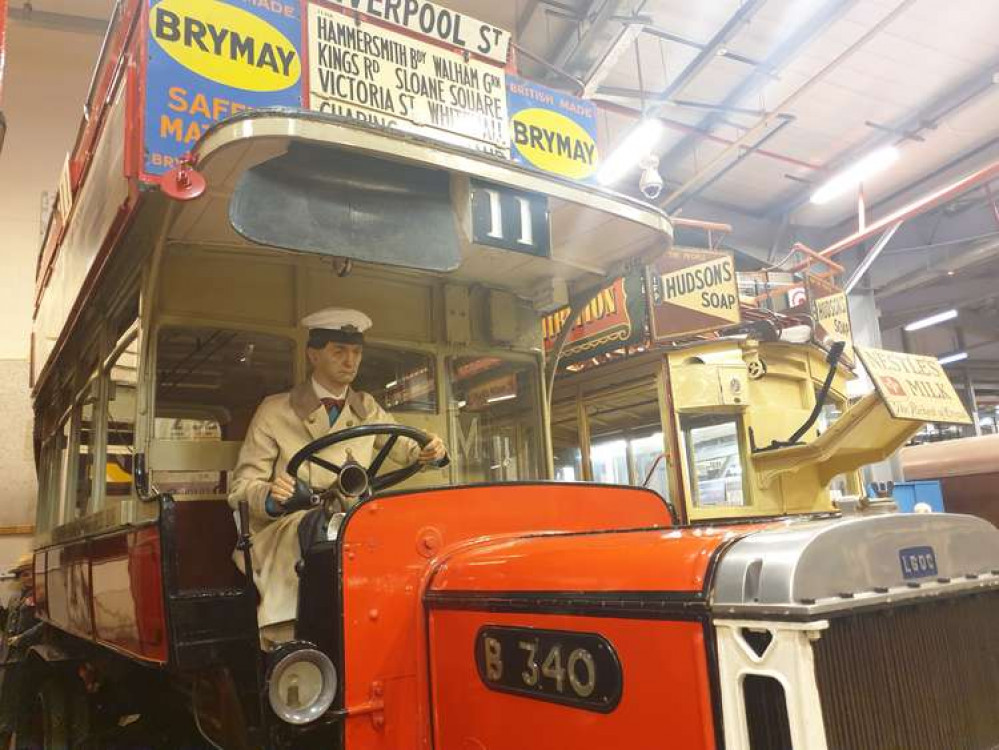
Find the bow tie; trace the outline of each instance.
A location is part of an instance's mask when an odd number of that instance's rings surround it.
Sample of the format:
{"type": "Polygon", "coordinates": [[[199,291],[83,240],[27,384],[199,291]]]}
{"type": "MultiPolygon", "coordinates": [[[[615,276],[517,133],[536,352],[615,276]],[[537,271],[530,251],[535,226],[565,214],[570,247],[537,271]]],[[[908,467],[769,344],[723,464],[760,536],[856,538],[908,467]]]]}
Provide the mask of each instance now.
{"type": "Polygon", "coordinates": [[[345,399],[327,398],[320,398],[321,402],[328,412],[331,412],[334,408],[338,411],[342,411],[345,403],[345,399]]]}
{"type": "Polygon", "coordinates": [[[329,424],[331,428],[337,420],[343,410],[345,403],[345,399],[325,398],[320,398],[321,402],[326,409],[328,414],[329,424]]]}

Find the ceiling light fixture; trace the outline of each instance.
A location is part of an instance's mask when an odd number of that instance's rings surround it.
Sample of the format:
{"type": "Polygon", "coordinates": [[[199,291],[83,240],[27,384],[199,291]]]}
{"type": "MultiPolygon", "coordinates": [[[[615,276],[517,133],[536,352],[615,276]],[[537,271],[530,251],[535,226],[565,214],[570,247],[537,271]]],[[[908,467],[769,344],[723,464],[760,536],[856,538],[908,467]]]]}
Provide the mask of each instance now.
{"type": "Polygon", "coordinates": [[[912,332],[927,328],[957,318],[959,314],[957,309],[950,309],[912,322],[904,326],[905,332],[912,332]]]}
{"type": "Polygon", "coordinates": [[[937,358],[938,363],[943,366],[968,359],[969,354],[965,351],[963,352],[959,352],[937,358]]]}
{"type": "Polygon", "coordinates": [[[899,150],[893,146],[886,146],[872,152],[844,170],[835,175],[822,185],[812,194],[810,199],[813,204],[820,205],[827,203],[859,185],[872,176],[885,170],[899,158],[899,150]]]}
{"type": "Polygon", "coordinates": [[[600,184],[607,186],[616,182],[641,160],[650,154],[657,144],[663,133],[665,127],[658,118],[643,118],[622,140],[604,162],[599,171],[597,177],[600,184]]]}

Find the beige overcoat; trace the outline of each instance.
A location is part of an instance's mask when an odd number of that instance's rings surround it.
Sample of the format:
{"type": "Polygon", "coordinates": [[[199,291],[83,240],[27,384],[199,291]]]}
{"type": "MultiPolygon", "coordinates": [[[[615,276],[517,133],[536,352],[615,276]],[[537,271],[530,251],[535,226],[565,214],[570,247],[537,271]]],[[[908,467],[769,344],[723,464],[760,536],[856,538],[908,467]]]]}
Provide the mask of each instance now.
{"type": "MultiPolygon", "coordinates": [[[[275,474],[284,470],[292,456],[306,444],[327,434],[360,425],[397,422],[370,394],[348,390],[344,407],[334,424],[330,427],[328,414],[315,392],[310,380],[288,392],[268,397],[259,406],[247,431],[233,477],[229,504],[235,510],[241,500],[247,500],[250,512],[253,574],[260,596],[258,627],[294,620],[296,614],[298,582],[295,566],[300,558],[298,527],[305,511],[274,517],[267,513],[265,503],[275,474]]],[[[356,439],[329,447],[317,455],[341,466],[349,449],[355,460],[367,467],[387,438],[380,436],[356,439]]],[[[311,488],[324,489],[332,485],[334,474],[306,461],[298,474],[311,488]]],[[[394,462],[406,465],[418,459],[419,449],[414,441],[403,438],[396,443],[389,455],[394,462]]],[[[232,556],[242,570],[242,552],[232,556]]]]}

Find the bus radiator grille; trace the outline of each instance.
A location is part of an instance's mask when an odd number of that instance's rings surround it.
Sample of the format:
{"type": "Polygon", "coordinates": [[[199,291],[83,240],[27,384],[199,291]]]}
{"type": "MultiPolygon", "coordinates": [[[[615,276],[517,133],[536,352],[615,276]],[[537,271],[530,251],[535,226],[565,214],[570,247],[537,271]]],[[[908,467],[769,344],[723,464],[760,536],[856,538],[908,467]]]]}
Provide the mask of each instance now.
{"type": "Polygon", "coordinates": [[[828,631],[815,643],[816,674],[830,750],[987,750],[999,746],[999,591],[861,614],[833,620],[828,631]]]}

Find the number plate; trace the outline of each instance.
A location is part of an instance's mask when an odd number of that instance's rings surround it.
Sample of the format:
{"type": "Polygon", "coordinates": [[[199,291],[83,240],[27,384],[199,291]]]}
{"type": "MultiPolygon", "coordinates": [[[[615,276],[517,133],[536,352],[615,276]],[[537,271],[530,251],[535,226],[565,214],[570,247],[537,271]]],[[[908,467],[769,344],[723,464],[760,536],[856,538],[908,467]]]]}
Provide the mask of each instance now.
{"type": "Polygon", "coordinates": [[[938,572],[935,553],[932,547],[928,546],[904,548],[899,551],[900,565],[904,579],[912,579],[937,576],[938,572]]]}
{"type": "Polygon", "coordinates": [[[481,628],[476,639],[475,659],[480,678],[490,689],[604,713],[614,710],[620,701],[623,683],[621,664],[611,643],[598,634],[496,626],[481,628]]]}

